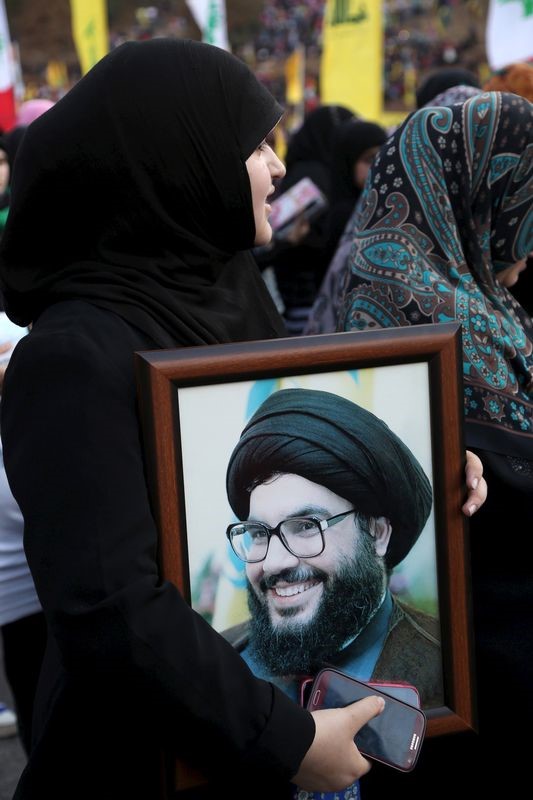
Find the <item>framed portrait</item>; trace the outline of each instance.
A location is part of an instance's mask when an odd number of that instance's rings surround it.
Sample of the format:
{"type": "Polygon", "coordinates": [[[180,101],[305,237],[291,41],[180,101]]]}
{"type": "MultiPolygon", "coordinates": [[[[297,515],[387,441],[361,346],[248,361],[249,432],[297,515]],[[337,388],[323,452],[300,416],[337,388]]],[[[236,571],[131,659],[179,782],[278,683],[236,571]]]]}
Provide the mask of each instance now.
{"type": "Polygon", "coordinates": [[[367,681],[415,685],[428,720],[428,737],[475,728],[467,524],[461,510],[465,494],[460,325],[452,323],[366,332],[355,332],[136,353],[136,363],[145,452],[155,518],[160,536],[161,577],[174,583],[194,609],[237,648],[256,674],[272,681],[298,701],[301,677],[327,664],[367,681]]]}

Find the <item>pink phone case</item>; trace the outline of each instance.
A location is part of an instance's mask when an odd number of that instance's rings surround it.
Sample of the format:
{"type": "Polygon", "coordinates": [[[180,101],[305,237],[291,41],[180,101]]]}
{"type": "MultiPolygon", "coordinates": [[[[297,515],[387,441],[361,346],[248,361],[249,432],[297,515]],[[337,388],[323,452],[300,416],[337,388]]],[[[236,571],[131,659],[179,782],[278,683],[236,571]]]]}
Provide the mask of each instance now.
{"type": "Polygon", "coordinates": [[[269,221],[273,231],[279,233],[288,229],[301,214],[307,218],[312,218],[326,207],[327,201],[320,189],[308,178],[303,178],[285,192],[272,201],[269,221]]]}
{"type": "MultiPolygon", "coordinates": [[[[374,686],[377,690],[403,701],[417,708],[421,708],[420,696],[416,687],[410,684],[403,682],[389,682],[376,681],[367,683],[368,686],[374,686]]],[[[305,707],[309,698],[312,685],[314,681],[314,677],[307,677],[302,680],[300,686],[300,704],[305,707]]]]}
{"type": "Polygon", "coordinates": [[[369,681],[367,686],[374,687],[378,690],[417,708],[421,708],[420,696],[416,687],[410,684],[402,682],[393,682],[369,681]]]}
{"type": "Polygon", "coordinates": [[[314,680],[307,705],[308,710],[314,711],[323,708],[334,708],[343,707],[366,696],[377,695],[385,698],[385,706],[382,713],[365,724],[355,736],[355,741],[361,753],[373,759],[405,772],[412,771],[418,758],[426,729],[426,719],[424,713],[418,708],[393,697],[382,689],[355,679],[337,670],[327,668],[320,671],[314,680]]]}

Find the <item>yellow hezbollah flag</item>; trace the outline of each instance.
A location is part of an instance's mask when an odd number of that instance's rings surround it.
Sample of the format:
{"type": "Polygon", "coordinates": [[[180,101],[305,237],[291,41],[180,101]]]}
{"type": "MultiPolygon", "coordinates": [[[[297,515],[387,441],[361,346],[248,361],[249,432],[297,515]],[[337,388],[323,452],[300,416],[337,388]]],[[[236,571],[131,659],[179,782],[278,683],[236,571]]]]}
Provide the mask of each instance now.
{"type": "Polygon", "coordinates": [[[323,40],[323,49],[321,63],[321,103],[326,104],[341,104],[368,119],[380,119],[382,111],[382,53],[383,43],[382,20],[382,0],[327,0],[324,19],[323,40]]]}
{"type": "Polygon", "coordinates": [[[73,36],[81,68],[82,74],[86,73],[109,51],[109,43],[107,17],[107,5],[106,0],[70,0],[73,36]]]}
{"type": "Polygon", "coordinates": [[[287,104],[295,106],[303,103],[304,97],[305,54],[303,45],[298,45],[287,59],[285,63],[286,99],[287,104]]]}
{"type": "Polygon", "coordinates": [[[287,141],[285,133],[282,126],[281,121],[274,130],[274,149],[276,154],[280,160],[284,161],[286,156],[287,148],[287,141]]]}

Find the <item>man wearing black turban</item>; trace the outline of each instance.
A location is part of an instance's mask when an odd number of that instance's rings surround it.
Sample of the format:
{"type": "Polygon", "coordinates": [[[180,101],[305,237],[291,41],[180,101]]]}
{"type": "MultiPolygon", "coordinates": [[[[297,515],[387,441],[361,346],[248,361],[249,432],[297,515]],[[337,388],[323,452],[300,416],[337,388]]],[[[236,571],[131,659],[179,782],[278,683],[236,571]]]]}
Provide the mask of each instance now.
{"type": "Polygon", "coordinates": [[[431,511],[432,493],[428,478],[411,452],[381,419],[350,401],[328,392],[289,388],[272,394],[260,407],[241,434],[227,467],[227,490],[229,502],[240,523],[228,527],[228,536],[235,552],[246,564],[250,620],[223,633],[258,675],[273,681],[297,697],[298,676],[313,673],[327,663],[367,681],[407,681],[418,688],[424,708],[443,705],[439,625],[435,618],[402,604],[388,588],[391,570],[406,557],[420,534],[431,511]]]}

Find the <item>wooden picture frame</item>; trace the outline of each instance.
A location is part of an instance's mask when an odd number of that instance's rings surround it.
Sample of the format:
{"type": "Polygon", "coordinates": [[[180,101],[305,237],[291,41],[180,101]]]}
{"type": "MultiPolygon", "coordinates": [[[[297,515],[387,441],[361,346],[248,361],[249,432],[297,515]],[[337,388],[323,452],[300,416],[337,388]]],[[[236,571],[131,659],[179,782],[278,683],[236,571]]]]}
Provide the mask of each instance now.
{"type": "MultiPolygon", "coordinates": [[[[224,483],[224,475],[216,479],[204,472],[218,456],[218,435],[238,441],[239,427],[230,435],[227,430],[236,424],[227,417],[242,400],[233,401],[252,386],[276,385],[279,389],[302,382],[310,388],[328,388],[332,382],[352,379],[353,383],[379,385],[380,408],[401,406],[409,441],[420,428],[416,447],[424,451],[435,497],[432,515],[437,604],[441,635],[443,705],[426,709],[428,737],[475,728],[475,690],[473,672],[467,522],[461,511],[465,495],[460,325],[451,323],[369,332],[351,332],[243,343],[136,353],[139,398],[147,466],[155,517],[160,535],[160,565],[163,577],[174,583],[192,604],[191,565],[198,556],[190,548],[188,526],[198,525],[195,506],[211,507],[215,484],[224,483]],[[202,454],[198,461],[190,461],[192,449],[202,454]]],[[[225,529],[231,520],[216,514],[216,534],[227,545],[225,529]]],[[[241,416],[238,424],[242,430],[247,420],[241,416]]]]}

